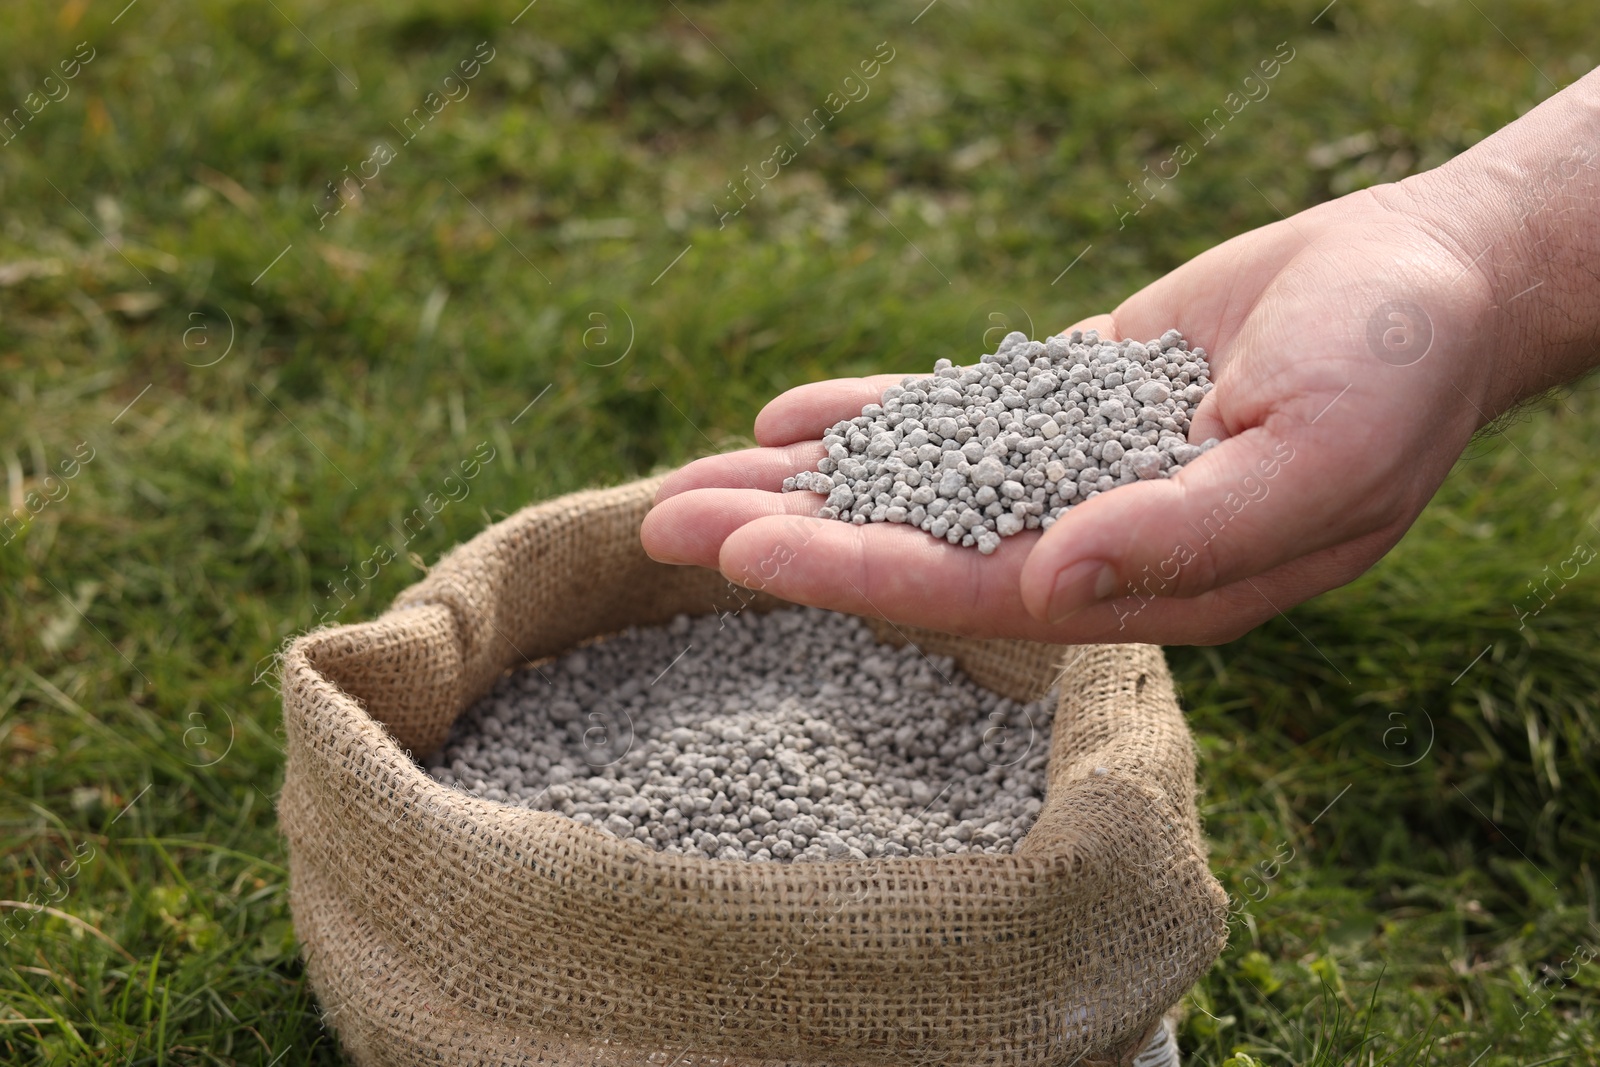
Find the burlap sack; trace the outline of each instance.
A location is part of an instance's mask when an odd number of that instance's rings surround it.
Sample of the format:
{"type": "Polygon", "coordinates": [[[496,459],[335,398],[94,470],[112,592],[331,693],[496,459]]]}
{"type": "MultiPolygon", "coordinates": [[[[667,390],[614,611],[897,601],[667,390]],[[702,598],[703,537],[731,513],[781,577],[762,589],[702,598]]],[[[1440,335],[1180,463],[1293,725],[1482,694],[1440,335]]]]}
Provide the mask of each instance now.
{"type": "Polygon", "coordinates": [[[1017,853],[792,865],[692,859],[633,846],[559,816],[480,800],[437,784],[413,760],[440,745],[453,719],[508,668],[560,652],[589,637],[742,604],[717,573],[655,564],[639,548],[638,530],[656,481],[572,495],[522,510],[456,549],[376,621],[314,632],[292,644],[281,667],[289,763],[279,811],[289,847],[292,913],[316,995],[356,1064],[726,1065],[733,1067],[845,1064],[1057,1065],[1127,1063],[1224,946],[1226,898],[1206,864],[1196,813],[1193,746],[1159,648],[1143,646],[1058,647],[881,628],[884,637],[952,655],[975,680],[1018,700],[1035,698],[1059,677],[1061,699],[1053,731],[1047,803],[1017,853]]]}

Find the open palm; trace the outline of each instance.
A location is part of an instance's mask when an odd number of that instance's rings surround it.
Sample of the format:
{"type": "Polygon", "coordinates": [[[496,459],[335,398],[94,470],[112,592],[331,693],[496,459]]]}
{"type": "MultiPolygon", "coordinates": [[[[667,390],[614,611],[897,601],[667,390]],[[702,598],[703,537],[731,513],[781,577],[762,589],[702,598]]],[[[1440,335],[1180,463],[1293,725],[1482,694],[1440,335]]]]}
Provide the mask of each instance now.
{"type": "Polygon", "coordinates": [[[1132,483],[1073,507],[1050,530],[1007,537],[991,557],[952,545],[910,526],[876,522],[860,526],[817,518],[818,494],[779,492],[784,477],[816,465],[825,429],[879,399],[884,387],[928,368],[800,386],[771,401],[755,420],[758,448],[701,459],[668,476],[642,529],[643,546],[658,560],[718,567],[732,580],[798,602],[975,636],[1005,636],[1066,643],[1122,640],[1209,644],[1232,639],[1278,612],[1361,575],[1405,533],[1486,416],[1471,344],[1488,306],[1487,288],[1463,250],[1449,245],[1404,184],[1357,193],[1227,241],[1145,288],[1112,312],[1077,324],[1110,337],[1155,338],[1172,326],[1210,354],[1215,387],[1195,413],[1189,440],[1223,442],[1169,478],[1132,483]]]}

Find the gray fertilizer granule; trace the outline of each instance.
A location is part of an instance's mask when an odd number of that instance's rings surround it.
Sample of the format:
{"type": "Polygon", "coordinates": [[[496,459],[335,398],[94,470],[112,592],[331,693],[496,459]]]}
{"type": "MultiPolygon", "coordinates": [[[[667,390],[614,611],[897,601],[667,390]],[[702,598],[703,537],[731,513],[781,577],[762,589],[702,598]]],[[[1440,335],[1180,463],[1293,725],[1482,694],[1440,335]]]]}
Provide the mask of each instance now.
{"type": "Polygon", "coordinates": [[[1215,438],[1195,446],[1186,441],[1192,413],[1210,388],[1209,365],[1202,349],[1191,349],[1175,329],[1152,341],[1102,341],[1096,331],[1077,331],[1038,343],[1014,331],[976,365],[960,368],[941,358],[931,378],[907,377],[855,417],[835,424],[821,440],[828,450],[815,469],[784,480],[784,491],[809,490],[827,495],[819,515],[855,523],[888,522],[909,524],[952,543],[993,553],[1003,537],[1051,525],[1072,506],[1118,486],[1140,480],[1166,477],[1219,442],[1215,438]]]}
{"type": "Polygon", "coordinates": [[[860,619],[806,607],[769,612],[679,617],[666,626],[632,629],[504,677],[487,697],[463,713],[427,769],[437,780],[487,799],[555,812],[653,850],[721,859],[801,861],[1010,852],[1042,809],[1055,693],[1022,705],[976,685],[947,658],[879,643],[860,619]]]}

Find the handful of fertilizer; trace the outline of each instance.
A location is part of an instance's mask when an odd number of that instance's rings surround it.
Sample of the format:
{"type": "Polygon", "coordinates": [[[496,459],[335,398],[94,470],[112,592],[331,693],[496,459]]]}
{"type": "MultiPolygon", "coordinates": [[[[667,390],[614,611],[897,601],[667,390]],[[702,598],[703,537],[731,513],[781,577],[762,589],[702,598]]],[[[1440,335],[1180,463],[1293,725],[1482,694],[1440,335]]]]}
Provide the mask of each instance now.
{"type": "Polygon", "coordinates": [[[1096,331],[1076,331],[1038,343],[1014,331],[974,366],[958,367],[941,358],[930,378],[907,377],[855,417],[835,424],[822,439],[828,451],[815,468],[784,479],[784,491],[809,490],[827,495],[820,516],[854,522],[907,523],[952,543],[993,553],[1003,538],[1032,528],[1048,529],[1067,509],[1100,493],[1138,480],[1167,477],[1219,442],[1214,438],[1196,446],[1186,440],[1192,414],[1212,385],[1204,349],[1191,348],[1175,329],[1152,341],[1102,341],[1096,331]]]}

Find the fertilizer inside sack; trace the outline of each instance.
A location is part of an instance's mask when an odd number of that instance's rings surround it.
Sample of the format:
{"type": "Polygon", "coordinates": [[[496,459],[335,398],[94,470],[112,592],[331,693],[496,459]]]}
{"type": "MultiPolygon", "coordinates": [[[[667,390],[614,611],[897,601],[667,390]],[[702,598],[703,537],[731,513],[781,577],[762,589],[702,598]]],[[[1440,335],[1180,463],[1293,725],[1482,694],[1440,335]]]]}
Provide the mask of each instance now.
{"type": "Polygon", "coordinates": [[[879,643],[863,621],[810,607],[770,611],[676,618],[667,626],[632,629],[504,677],[489,695],[462,715],[427,768],[437,780],[491,800],[559,813],[645,848],[705,858],[791,862],[1011,852],[1042,810],[1055,692],[1025,705],[980,687],[944,657],[879,643]]]}

